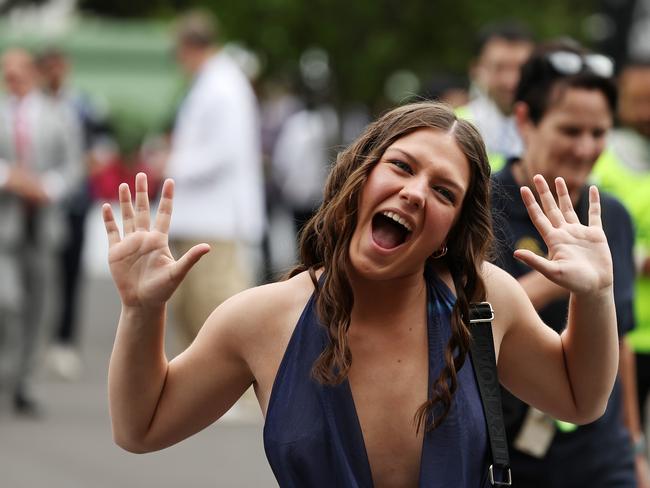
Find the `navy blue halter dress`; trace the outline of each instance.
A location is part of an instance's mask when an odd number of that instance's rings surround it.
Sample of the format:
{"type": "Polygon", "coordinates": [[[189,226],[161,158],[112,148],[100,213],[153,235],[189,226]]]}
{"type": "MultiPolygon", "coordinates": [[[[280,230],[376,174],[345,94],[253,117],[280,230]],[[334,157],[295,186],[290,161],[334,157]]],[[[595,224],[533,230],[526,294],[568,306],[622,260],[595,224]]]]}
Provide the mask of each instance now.
{"type": "MultiPolygon", "coordinates": [[[[324,348],[328,335],[317,319],[315,293],[308,302],[291,337],[275,379],[268,406],[264,429],[264,444],[267,458],[281,488],[373,488],[373,483],[362,432],[348,381],[334,387],[321,385],[311,377],[312,365],[324,348]]],[[[458,389],[454,396],[449,415],[439,427],[424,436],[421,461],[419,488],[479,488],[487,486],[488,446],[485,418],[469,354],[458,375],[458,389]]],[[[429,379],[437,378],[444,364],[443,354],[450,336],[450,315],[456,298],[439,278],[432,276],[428,278],[428,317],[429,379]]]]}

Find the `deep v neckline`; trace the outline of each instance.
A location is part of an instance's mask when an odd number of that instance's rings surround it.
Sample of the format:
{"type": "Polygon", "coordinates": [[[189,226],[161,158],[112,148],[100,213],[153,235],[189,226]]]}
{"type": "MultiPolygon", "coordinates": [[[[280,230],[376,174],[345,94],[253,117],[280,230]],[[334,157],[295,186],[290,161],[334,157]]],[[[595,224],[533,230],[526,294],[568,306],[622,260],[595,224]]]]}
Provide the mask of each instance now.
{"type": "MultiPolygon", "coordinates": [[[[264,444],[267,457],[280,486],[288,488],[343,486],[347,488],[374,488],[366,446],[349,382],[345,381],[335,386],[320,383],[313,378],[312,372],[314,363],[326,347],[329,333],[318,318],[315,295],[311,296],[292,335],[277,373],[268,406],[264,429],[264,444]]],[[[458,386],[449,415],[439,427],[423,436],[420,458],[418,487],[468,487],[485,486],[488,462],[488,447],[484,413],[473,372],[471,361],[466,361],[465,366],[457,372],[458,386]]],[[[436,274],[427,274],[428,298],[427,309],[428,377],[435,379],[444,366],[444,354],[451,332],[451,312],[456,298],[449,288],[436,274]]]]}
{"type": "MultiPolygon", "coordinates": [[[[374,481],[372,477],[372,472],[362,428],[351,386],[347,377],[342,383],[340,393],[347,397],[346,403],[350,406],[350,409],[354,430],[353,434],[356,441],[360,444],[357,448],[358,452],[362,453],[362,463],[364,466],[364,470],[368,475],[369,488],[374,487],[374,481]]],[[[431,356],[434,352],[432,328],[434,327],[433,320],[433,311],[434,299],[432,286],[428,279],[435,279],[443,288],[446,295],[451,296],[451,291],[447,286],[435,273],[431,273],[432,277],[426,277],[427,298],[425,306],[426,310],[427,322],[427,400],[431,399],[432,391],[431,364],[431,356]]],[[[418,486],[421,486],[421,481],[423,478],[424,458],[427,434],[425,431],[420,443],[420,460],[418,472],[418,486]]]]}

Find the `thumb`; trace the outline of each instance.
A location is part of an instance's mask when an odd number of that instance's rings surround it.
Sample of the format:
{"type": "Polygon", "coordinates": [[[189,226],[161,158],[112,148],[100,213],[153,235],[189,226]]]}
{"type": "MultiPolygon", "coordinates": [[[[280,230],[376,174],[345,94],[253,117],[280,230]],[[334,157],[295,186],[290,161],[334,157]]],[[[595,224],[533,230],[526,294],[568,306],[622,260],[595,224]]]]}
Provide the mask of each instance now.
{"type": "Polygon", "coordinates": [[[554,267],[554,263],[546,258],[526,249],[519,249],[514,252],[514,257],[553,281],[555,281],[550,277],[553,275],[554,267]]]}
{"type": "Polygon", "coordinates": [[[210,246],[204,242],[191,248],[176,262],[172,271],[172,275],[175,280],[181,281],[193,266],[198,262],[201,257],[210,251],[210,246]]]}

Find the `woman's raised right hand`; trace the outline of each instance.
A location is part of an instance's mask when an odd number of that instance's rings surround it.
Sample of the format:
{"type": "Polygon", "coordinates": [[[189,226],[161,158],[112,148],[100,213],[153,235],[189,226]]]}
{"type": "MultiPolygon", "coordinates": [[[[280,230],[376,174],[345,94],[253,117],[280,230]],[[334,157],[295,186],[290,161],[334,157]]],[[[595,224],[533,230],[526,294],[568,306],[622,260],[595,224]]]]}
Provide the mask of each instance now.
{"type": "Polygon", "coordinates": [[[110,271],[124,307],[158,308],[165,304],[191,267],[210,249],[208,244],[200,244],[193,247],[177,261],[172,256],[168,243],[168,232],[171,219],[174,187],[173,179],[166,179],[163,185],[157,214],[152,228],[150,228],[150,214],[146,174],[138,173],[135,180],[135,211],[132,204],[130,191],[127,183],[122,183],[119,188],[119,199],[123,225],[123,232],[121,236],[110,205],[106,202],[102,208],[102,214],[109,241],[108,259],[110,271]]]}

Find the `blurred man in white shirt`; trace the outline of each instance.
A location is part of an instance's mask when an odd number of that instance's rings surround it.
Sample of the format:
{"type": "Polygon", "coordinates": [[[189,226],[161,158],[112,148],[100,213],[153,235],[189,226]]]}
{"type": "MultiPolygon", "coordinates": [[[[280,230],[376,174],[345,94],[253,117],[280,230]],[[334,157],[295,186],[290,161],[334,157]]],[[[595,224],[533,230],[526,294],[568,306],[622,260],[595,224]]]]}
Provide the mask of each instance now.
{"type": "Polygon", "coordinates": [[[192,85],[178,112],[173,132],[171,152],[167,168],[167,175],[175,180],[174,218],[170,230],[172,243],[179,255],[198,243],[208,242],[212,249],[182,283],[175,295],[174,312],[188,346],[213,309],[230,296],[254,284],[250,260],[246,258],[246,250],[261,243],[265,221],[262,164],[257,100],[247,78],[234,61],[216,45],[214,22],[207,13],[193,12],[180,19],[176,41],[176,56],[181,66],[192,79],[192,85]]]}

